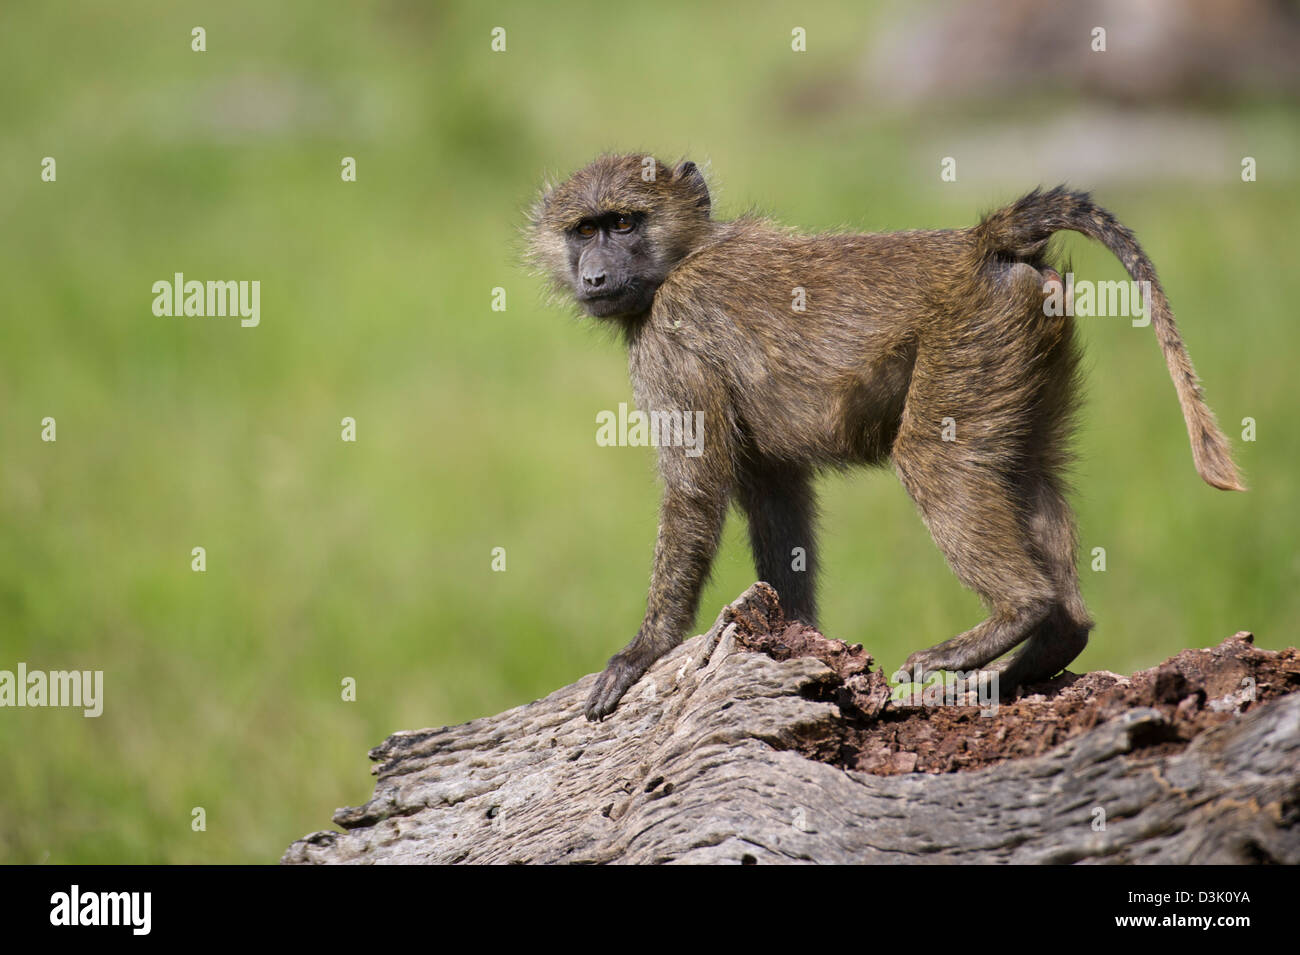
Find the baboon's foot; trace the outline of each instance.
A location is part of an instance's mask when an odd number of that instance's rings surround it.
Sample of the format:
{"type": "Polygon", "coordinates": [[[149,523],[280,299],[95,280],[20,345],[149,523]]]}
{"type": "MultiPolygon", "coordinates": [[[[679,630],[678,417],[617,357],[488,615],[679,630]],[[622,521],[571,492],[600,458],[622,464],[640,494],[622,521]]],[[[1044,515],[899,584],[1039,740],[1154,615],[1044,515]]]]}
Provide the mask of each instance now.
{"type": "Polygon", "coordinates": [[[1047,602],[1038,602],[997,613],[970,630],[925,650],[914,652],[905,660],[904,667],[913,678],[918,672],[922,678],[926,673],[939,670],[964,672],[981,669],[1022,642],[1036,630],[1048,616],[1051,608],[1047,602]]]}
{"type": "Polygon", "coordinates": [[[924,650],[914,652],[908,656],[899,672],[910,682],[923,682],[927,674],[939,671],[956,671],[976,668],[988,660],[981,660],[973,666],[968,666],[966,662],[970,658],[969,649],[961,645],[962,635],[924,650]]]}
{"type": "Polygon", "coordinates": [[[1068,627],[1046,627],[1036,630],[1025,644],[1012,655],[992,664],[986,669],[998,675],[1000,693],[1010,693],[1020,687],[1045,681],[1055,676],[1076,658],[1086,646],[1090,627],[1073,625],[1068,627]]]}

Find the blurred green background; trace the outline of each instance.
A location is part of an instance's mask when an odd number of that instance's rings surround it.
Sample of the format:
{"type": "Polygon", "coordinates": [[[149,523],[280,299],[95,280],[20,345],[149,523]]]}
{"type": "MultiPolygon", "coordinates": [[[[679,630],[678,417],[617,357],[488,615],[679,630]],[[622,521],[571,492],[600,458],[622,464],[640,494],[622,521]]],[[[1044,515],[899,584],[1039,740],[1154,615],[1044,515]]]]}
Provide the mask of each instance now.
{"type": "MultiPolygon", "coordinates": [[[[706,162],[721,216],[756,207],[802,229],[960,227],[1031,187],[1061,179],[1044,130],[1085,96],[1036,84],[1022,96],[884,103],[862,77],[872,42],[901,11],[883,4],[325,3],[13,4],[3,13],[0,164],[4,317],[0,327],[0,669],[103,669],[106,707],[98,720],[56,708],[0,710],[0,860],[7,862],[275,862],[287,844],[371,795],[365,751],[392,731],[465,721],[529,701],[597,669],[634,634],[642,613],[658,502],[651,449],[596,447],[595,413],[631,400],[624,355],[613,337],[545,301],[541,284],[519,264],[521,216],[545,173],[565,174],[607,148],[706,162]],[[155,318],[151,285],[178,270],[190,278],[261,280],[261,327],[247,330],[231,319],[155,318]],[[942,156],[958,158],[958,181],[939,182],[942,156]],[[340,181],[341,157],[357,157],[358,182],[340,181]],[[358,420],[356,444],[339,440],[344,415],[358,420]],[[42,417],[57,418],[57,443],[40,441],[42,417]],[[190,571],[192,547],[207,548],[207,573],[190,571]],[[807,29],[808,52],[791,52],[792,26],[807,29]],[[191,52],[191,27],[207,29],[207,53],[191,52]],[[42,157],[56,157],[58,182],[40,181],[42,157]],[[507,52],[489,50],[494,26],[507,28],[507,52]],[[495,546],[507,548],[507,572],[490,571],[495,546]],[[207,831],[190,830],[195,806],[207,810],[207,831]],[[496,286],[507,289],[507,311],[489,308],[496,286]],[[341,700],[343,678],[357,680],[356,702],[341,700]]],[[[1286,95],[1196,105],[1228,158],[1201,180],[1170,174],[1132,143],[1098,129],[1093,145],[1134,174],[1079,182],[1134,229],[1159,268],[1187,343],[1252,488],[1245,496],[1214,492],[1196,478],[1176,400],[1153,336],[1121,319],[1081,320],[1090,383],[1076,475],[1085,595],[1099,624],[1079,667],[1130,671],[1248,628],[1266,648],[1294,644],[1298,594],[1295,397],[1300,271],[1293,268],[1300,113],[1286,95]],[[1242,155],[1258,158],[1259,182],[1240,181],[1242,155]],[[1107,572],[1088,571],[1087,550],[1106,547],[1107,572]],[[1239,441],[1244,416],[1257,419],[1258,441],[1239,441]]],[[[823,629],[866,646],[885,667],[980,620],[980,604],[955,581],[891,472],[824,478],[823,629]]],[[[754,579],[742,523],[734,514],[697,622],[701,627],[754,579]]],[[[1123,278],[1109,254],[1075,237],[1064,243],[1081,278],[1123,278]]]]}

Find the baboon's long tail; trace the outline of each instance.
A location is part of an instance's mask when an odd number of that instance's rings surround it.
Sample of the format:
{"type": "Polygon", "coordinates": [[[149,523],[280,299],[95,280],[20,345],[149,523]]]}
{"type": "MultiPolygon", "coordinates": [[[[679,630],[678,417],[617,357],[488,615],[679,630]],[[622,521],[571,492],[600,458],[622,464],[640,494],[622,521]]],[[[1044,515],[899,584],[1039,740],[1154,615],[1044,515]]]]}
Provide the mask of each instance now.
{"type": "Polygon", "coordinates": [[[1041,253],[1052,235],[1063,230],[1076,231],[1105,245],[1122,263],[1132,278],[1150,289],[1147,304],[1157,339],[1162,349],[1187,425],[1196,470],[1209,485],[1226,490],[1244,490],[1226,440],[1209,408],[1152,263],[1131,232],[1110,213],[1093,202],[1088,194],[1059,186],[1046,192],[1035,190],[1014,203],[988,215],[974,231],[982,253],[1028,259],[1041,253]]]}

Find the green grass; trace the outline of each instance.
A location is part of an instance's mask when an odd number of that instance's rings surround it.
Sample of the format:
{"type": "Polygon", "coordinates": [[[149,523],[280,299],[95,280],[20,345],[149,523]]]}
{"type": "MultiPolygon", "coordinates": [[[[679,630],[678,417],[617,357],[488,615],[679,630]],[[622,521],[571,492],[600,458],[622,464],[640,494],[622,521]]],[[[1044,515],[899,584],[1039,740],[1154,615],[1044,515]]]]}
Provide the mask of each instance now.
{"type": "MultiPolygon", "coordinates": [[[[977,181],[938,184],[936,163],[918,167],[914,141],[941,134],[951,116],[877,113],[858,104],[799,112],[782,91],[852,74],[878,14],[859,4],[801,6],[811,51],[789,54],[789,16],[778,6],[571,4],[560,29],[552,5],[230,4],[178,9],[133,2],[102,9],[28,4],[9,12],[0,50],[8,67],[0,161],[6,312],[0,327],[0,668],[103,669],[107,702],[98,720],[67,710],[0,710],[0,862],[273,862],[287,844],[371,793],[364,752],[393,730],[464,721],[533,699],[596,669],[635,632],[643,606],[658,498],[650,450],[596,447],[595,412],[631,400],[624,356],[612,338],[550,306],[517,259],[520,216],[545,170],[564,172],[609,147],[710,160],[724,216],[756,205],[799,227],[885,229],[962,225],[1015,190],[977,181]],[[261,280],[262,326],[151,315],[151,283],[172,275],[261,280]],[[508,54],[487,51],[494,25],[508,27],[508,54]],[[359,182],[339,181],[342,156],[358,157],[359,182]],[[208,28],[208,53],[189,51],[192,26],[208,28]],[[58,183],[39,182],[44,155],[58,159],[58,183]],[[358,419],[357,444],[339,440],[342,417],[358,419]],[[207,573],[190,572],[190,549],[207,548],[207,573]],[[44,416],[58,419],[58,443],[39,440],[44,416]],[[508,572],[490,572],[494,546],[507,548],[508,572]],[[507,288],[508,311],[489,309],[495,286],[507,288]],[[207,832],[190,831],[194,806],[206,808],[207,832]],[[340,699],[343,678],[357,680],[357,702],[340,699]]],[[[1236,445],[1251,493],[1217,494],[1196,479],[1172,388],[1152,336],[1115,319],[1082,320],[1090,377],[1076,494],[1084,550],[1106,547],[1108,571],[1083,575],[1098,629],[1079,666],[1127,671],[1248,628],[1269,648],[1292,644],[1299,611],[1293,367],[1300,339],[1293,311],[1300,279],[1287,258],[1300,205],[1294,181],[1271,175],[1245,186],[1229,170],[1221,187],[1163,182],[1099,192],[1155,259],[1214,408],[1234,438],[1245,416],[1257,419],[1259,441],[1236,445]]],[[[951,575],[894,477],[880,471],[824,479],[823,624],[829,634],[865,644],[884,666],[973,624],[982,611],[951,575]]],[[[741,523],[732,517],[699,623],[753,581],[741,523]]],[[[1241,112],[1242,137],[1296,153],[1296,111],[1261,104],[1241,112]]],[[[1067,243],[1080,276],[1117,280],[1122,270],[1102,249],[1067,243]]],[[[993,106],[991,116],[1049,117],[1059,103],[993,106]]]]}

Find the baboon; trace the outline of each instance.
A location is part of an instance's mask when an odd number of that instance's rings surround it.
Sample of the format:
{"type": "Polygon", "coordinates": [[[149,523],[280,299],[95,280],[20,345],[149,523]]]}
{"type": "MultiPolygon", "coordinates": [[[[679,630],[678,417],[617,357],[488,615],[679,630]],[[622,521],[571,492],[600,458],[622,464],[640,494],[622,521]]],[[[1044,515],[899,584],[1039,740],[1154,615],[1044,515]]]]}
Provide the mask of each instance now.
{"type": "Polygon", "coordinates": [[[752,215],[715,222],[705,178],[692,161],[670,167],[650,157],[605,154],[561,183],[544,189],[529,218],[529,254],[536,267],[589,315],[614,324],[626,342],[635,397],[639,409],[703,414],[703,453],[660,442],[657,459],[664,488],[645,619],[635,637],[600,673],[585,708],[588,719],[604,718],[656,659],[679,643],[691,623],[733,498],[746,515],[757,574],[776,589],[788,618],[816,625],[813,475],[820,469],[891,463],[957,578],[985,601],[990,616],[970,630],[907,658],[906,669],[996,673],[1002,693],[1055,675],[1084,649],[1092,625],[1077,583],[1075,522],[1063,492],[1079,379],[1073,318],[1046,314],[1046,283],[1060,280],[1046,249],[1053,233],[1071,229],[1105,245],[1149,291],[1146,307],[1178,395],[1198,473],[1215,488],[1243,490],[1225,438],[1207,405],[1153,266],[1130,231],[1082,191],[1036,189],[970,228],[878,234],[801,234],[752,215]]]}

